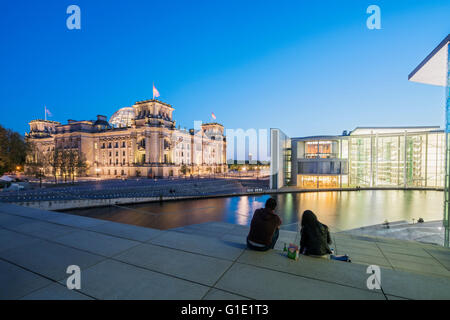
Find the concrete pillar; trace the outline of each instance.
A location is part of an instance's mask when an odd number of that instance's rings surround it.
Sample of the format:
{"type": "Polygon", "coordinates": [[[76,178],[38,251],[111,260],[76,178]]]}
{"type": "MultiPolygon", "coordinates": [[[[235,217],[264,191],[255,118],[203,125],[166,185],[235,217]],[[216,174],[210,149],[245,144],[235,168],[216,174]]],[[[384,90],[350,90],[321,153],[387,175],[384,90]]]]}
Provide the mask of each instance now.
{"type": "Polygon", "coordinates": [[[444,194],[444,209],[443,224],[445,229],[444,236],[444,245],[449,248],[450,236],[450,225],[449,221],[450,199],[450,140],[449,142],[450,134],[450,44],[447,44],[448,48],[447,49],[448,54],[447,55],[447,77],[445,95],[446,93],[446,125],[445,130],[446,142],[445,165],[445,171],[444,194]]]}
{"type": "Polygon", "coordinates": [[[405,130],[404,137],[404,166],[403,170],[404,180],[404,188],[406,188],[407,184],[407,134],[405,130]]]}
{"type": "Polygon", "coordinates": [[[297,186],[298,182],[297,180],[298,172],[298,141],[292,141],[291,139],[291,185],[296,186],[297,186]]]}

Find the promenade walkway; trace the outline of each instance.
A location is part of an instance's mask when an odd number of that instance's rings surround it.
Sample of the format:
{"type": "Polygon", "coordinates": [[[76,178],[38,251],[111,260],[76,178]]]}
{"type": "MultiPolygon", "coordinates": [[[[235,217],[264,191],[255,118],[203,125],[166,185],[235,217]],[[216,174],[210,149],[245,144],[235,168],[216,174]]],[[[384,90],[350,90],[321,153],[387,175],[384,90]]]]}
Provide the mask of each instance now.
{"type": "Polygon", "coordinates": [[[291,242],[295,237],[295,233],[282,230],[276,249],[265,253],[253,252],[246,249],[245,243],[248,227],[214,222],[163,231],[66,214],[16,206],[11,204],[0,203],[0,299],[250,299],[450,299],[450,250],[438,246],[407,241],[340,234],[333,234],[334,246],[338,253],[349,253],[354,263],[339,262],[302,256],[299,261],[288,260],[281,252],[284,242],[291,242]],[[81,290],[68,290],[65,285],[68,275],[65,271],[69,265],[78,265],[81,269],[81,290]],[[368,290],[366,283],[369,276],[366,272],[368,263],[381,266],[381,289],[368,290]]]}

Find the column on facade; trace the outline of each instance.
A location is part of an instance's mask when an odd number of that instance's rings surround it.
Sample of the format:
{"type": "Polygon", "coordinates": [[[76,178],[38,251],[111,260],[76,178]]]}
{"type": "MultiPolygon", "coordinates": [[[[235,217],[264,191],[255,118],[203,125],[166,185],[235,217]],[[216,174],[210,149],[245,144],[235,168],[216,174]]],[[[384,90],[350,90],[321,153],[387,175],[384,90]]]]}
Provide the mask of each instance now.
{"type": "Polygon", "coordinates": [[[160,132],[158,141],[159,141],[158,149],[159,147],[159,157],[158,162],[160,163],[164,163],[164,141],[165,137],[163,132],[161,130],[160,132]]]}
{"type": "Polygon", "coordinates": [[[159,133],[156,131],[151,131],[150,136],[150,138],[151,136],[149,145],[150,147],[150,162],[155,163],[159,162],[158,159],[159,158],[158,151],[159,137],[159,133]]]}
{"type": "Polygon", "coordinates": [[[137,140],[136,135],[132,134],[134,135],[131,135],[131,145],[129,158],[129,162],[132,164],[138,163],[137,162],[136,156],[137,140]],[[130,160],[131,158],[131,162],[130,160]]]}
{"type": "Polygon", "coordinates": [[[145,163],[147,163],[152,162],[150,156],[151,158],[151,138],[149,133],[147,132],[145,132],[145,163]]]}

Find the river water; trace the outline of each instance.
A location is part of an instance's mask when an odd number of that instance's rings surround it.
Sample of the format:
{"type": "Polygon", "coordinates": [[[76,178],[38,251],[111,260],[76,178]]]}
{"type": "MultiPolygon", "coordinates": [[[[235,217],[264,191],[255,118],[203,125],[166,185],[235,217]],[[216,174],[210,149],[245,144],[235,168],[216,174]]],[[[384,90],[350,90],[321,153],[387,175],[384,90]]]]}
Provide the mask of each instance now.
{"type": "MultiPolygon", "coordinates": [[[[411,222],[421,217],[426,221],[442,219],[443,203],[443,192],[437,191],[370,190],[370,191],[313,192],[309,193],[293,193],[273,195],[277,200],[278,204],[276,211],[283,220],[283,229],[296,230],[298,221],[300,221],[302,212],[308,209],[314,211],[321,222],[327,224],[332,231],[341,231],[359,227],[382,223],[386,220],[390,222],[405,220],[411,222]]],[[[262,207],[269,196],[244,196],[195,200],[172,201],[160,203],[152,203],[84,209],[69,210],[68,213],[159,229],[168,229],[183,226],[213,221],[220,221],[243,225],[249,225],[255,209],[262,207]]]]}

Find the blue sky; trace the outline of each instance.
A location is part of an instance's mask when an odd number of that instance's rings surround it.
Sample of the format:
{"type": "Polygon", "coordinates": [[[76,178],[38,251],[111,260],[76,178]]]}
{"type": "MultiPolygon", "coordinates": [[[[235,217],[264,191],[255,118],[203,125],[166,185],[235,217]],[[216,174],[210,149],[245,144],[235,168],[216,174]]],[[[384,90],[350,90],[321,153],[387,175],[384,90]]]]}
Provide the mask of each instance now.
{"type": "Polygon", "coordinates": [[[153,80],[161,95],[160,99],[175,106],[174,116],[180,126],[193,127],[193,120],[210,121],[211,111],[226,128],[280,128],[290,136],[336,134],[362,126],[444,125],[444,89],[407,82],[407,76],[428,53],[450,32],[450,1],[427,0],[351,1],[266,1],[262,0],[154,1],[25,1],[17,0],[3,3],[0,12],[0,37],[2,45],[0,64],[0,85],[1,125],[23,133],[28,130],[28,121],[44,117],[44,104],[53,113],[52,120],[65,122],[69,119],[94,119],[97,114],[111,115],[117,109],[151,97],[153,80]],[[66,25],[66,9],[71,3],[81,7],[81,30],[67,30],[66,25]],[[376,3],[381,9],[381,30],[368,30],[366,7],[376,3]]]}

